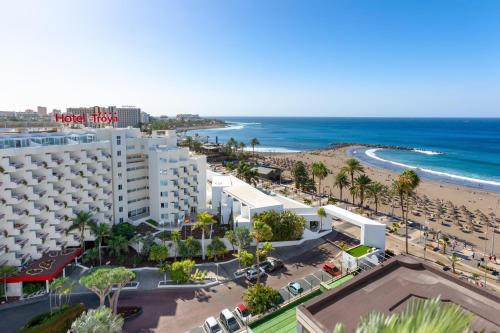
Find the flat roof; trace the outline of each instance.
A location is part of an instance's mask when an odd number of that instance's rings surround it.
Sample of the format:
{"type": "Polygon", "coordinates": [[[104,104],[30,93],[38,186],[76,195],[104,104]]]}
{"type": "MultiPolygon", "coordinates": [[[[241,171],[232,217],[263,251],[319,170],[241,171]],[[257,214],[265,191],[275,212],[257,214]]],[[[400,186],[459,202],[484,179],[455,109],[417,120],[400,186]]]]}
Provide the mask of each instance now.
{"type": "Polygon", "coordinates": [[[270,196],[264,193],[248,184],[244,183],[244,185],[238,185],[227,187],[223,191],[238,199],[252,207],[256,208],[272,206],[282,206],[282,203],[270,196]]]}
{"type": "Polygon", "coordinates": [[[346,327],[348,332],[354,332],[359,322],[360,317],[374,311],[389,314],[402,312],[407,306],[411,300],[434,298],[440,296],[442,301],[457,304],[465,310],[476,315],[470,327],[476,331],[484,330],[488,332],[500,330],[500,297],[488,291],[461,280],[455,276],[427,262],[403,255],[397,256],[374,268],[358,275],[350,281],[339,287],[331,290],[316,298],[298,307],[301,317],[305,317],[317,327],[317,332],[331,332],[337,323],[343,323],[346,327]]]}
{"type": "Polygon", "coordinates": [[[273,198],[283,204],[283,205],[285,209],[302,208],[309,208],[311,207],[307,205],[292,199],[276,194],[271,197],[273,198]]]}
{"type": "Polygon", "coordinates": [[[337,217],[349,222],[358,226],[367,225],[375,225],[386,226],[383,224],[355,213],[349,211],[340,207],[333,205],[327,205],[323,207],[325,209],[326,213],[337,217]]]}

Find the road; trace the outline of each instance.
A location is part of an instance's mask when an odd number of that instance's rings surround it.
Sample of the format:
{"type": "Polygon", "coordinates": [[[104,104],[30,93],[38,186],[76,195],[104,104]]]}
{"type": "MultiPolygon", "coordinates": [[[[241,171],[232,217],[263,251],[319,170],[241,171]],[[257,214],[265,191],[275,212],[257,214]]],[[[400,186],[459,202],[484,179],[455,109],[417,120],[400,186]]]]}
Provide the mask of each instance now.
{"type": "MultiPolygon", "coordinates": [[[[161,289],[145,291],[123,291],[120,298],[120,305],[131,305],[140,306],[144,309],[142,315],[125,323],[124,328],[125,332],[131,333],[136,332],[181,333],[202,324],[205,319],[210,316],[217,316],[223,308],[234,308],[237,304],[242,302],[242,294],[248,285],[245,279],[241,278],[211,288],[201,289],[161,289]]],[[[278,289],[284,286],[289,282],[299,280],[319,270],[324,261],[335,256],[339,250],[333,245],[328,242],[323,243],[295,256],[288,254],[284,258],[285,268],[272,273],[265,280],[266,284],[278,289]]],[[[33,316],[49,311],[48,299],[39,302],[5,310],[0,310],[0,332],[9,333],[18,331],[33,316]]],[[[73,296],[71,303],[83,303],[89,308],[95,308],[98,304],[97,297],[91,294],[73,296]]],[[[300,251],[300,249],[293,247],[290,251],[300,251]]],[[[285,248],[275,252],[286,252],[285,248]]]]}

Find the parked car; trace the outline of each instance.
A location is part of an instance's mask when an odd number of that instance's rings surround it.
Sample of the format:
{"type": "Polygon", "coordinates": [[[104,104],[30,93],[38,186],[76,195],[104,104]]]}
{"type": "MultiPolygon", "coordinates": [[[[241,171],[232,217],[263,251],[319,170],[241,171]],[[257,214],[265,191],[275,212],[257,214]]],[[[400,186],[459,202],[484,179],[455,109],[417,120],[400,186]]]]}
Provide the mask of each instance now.
{"type": "Polygon", "coordinates": [[[233,314],[230,310],[226,308],[226,309],[222,310],[220,314],[220,319],[221,323],[225,326],[229,333],[232,333],[237,331],[241,328],[233,314]]]}
{"type": "Polygon", "coordinates": [[[209,333],[223,333],[223,331],[222,329],[216,320],[213,316],[212,316],[205,320],[203,327],[206,332],[209,333]]]}
{"type": "Polygon", "coordinates": [[[243,323],[245,323],[251,319],[251,314],[245,304],[240,304],[239,305],[238,304],[234,310],[234,313],[240,318],[243,323]]]}
{"type": "Polygon", "coordinates": [[[337,276],[341,275],[341,271],[335,266],[335,264],[329,261],[328,261],[323,264],[323,270],[333,276],[337,276]]]}
{"type": "Polygon", "coordinates": [[[272,272],[280,268],[284,267],[284,265],[282,261],[276,258],[269,257],[265,262],[268,263],[263,267],[266,272],[272,272]]]}
{"type": "Polygon", "coordinates": [[[262,278],[265,274],[265,272],[263,268],[261,267],[259,267],[259,271],[255,268],[248,269],[246,272],[246,278],[247,280],[252,282],[256,280],[258,275],[259,276],[262,278]]]}
{"type": "Polygon", "coordinates": [[[287,288],[290,293],[294,295],[297,295],[303,292],[303,289],[299,282],[290,282],[289,284],[288,282],[287,288]]]}

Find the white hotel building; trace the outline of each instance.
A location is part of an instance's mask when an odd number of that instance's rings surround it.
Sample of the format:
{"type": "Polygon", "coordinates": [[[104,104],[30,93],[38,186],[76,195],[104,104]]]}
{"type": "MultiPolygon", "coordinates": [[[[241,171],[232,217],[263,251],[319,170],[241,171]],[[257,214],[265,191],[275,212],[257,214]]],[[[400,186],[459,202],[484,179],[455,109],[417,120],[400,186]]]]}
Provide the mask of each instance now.
{"type": "MultiPolygon", "coordinates": [[[[80,244],[78,232],[65,233],[79,211],[89,211],[97,222],[113,224],[123,222],[138,223],[148,217],[175,227],[187,218],[206,208],[206,160],[204,156],[193,155],[187,148],[178,148],[175,131],[156,131],[150,136],[144,136],[136,128],[97,128],[93,129],[70,130],[52,133],[0,134],[0,265],[20,266],[30,259],[38,259],[46,252],[80,244]]],[[[92,240],[91,234],[86,234],[85,240],[92,240]]]]}

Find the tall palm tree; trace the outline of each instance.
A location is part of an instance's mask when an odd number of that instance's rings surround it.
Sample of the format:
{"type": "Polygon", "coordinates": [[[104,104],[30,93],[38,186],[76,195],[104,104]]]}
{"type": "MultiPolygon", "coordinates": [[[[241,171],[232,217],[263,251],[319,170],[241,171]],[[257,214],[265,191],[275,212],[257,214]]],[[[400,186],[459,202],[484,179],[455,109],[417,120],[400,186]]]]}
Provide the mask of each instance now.
{"type": "Polygon", "coordinates": [[[256,257],[257,280],[257,286],[260,282],[260,276],[259,271],[260,267],[259,244],[260,242],[267,241],[271,240],[273,235],[271,227],[258,219],[255,219],[253,225],[253,229],[251,234],[252,238],[256,241],[256,253],[255,257],[256,257]]]}
{"type": "Polygon", "coordinates": [[[326,218],[327,216],[325,209],[322,207],[321,207],[317,210],[317,214],[320,218],[320,231],[319,229],[320,233],[322,229],[322,224],[323,218],[326,218]]]}
{"type": "Polygon", "coordinates": [[[371,180],[367,175],[363,174],[360,174],[354,181],[354,186],[358,189],[360,201],[360,206],[363,207],[365,193],[367,190],[372,181],[371,180]]]}
{"type": "Polygon", "coordinates": [[[340,199],[342,202],[343,198],[343,188],[347,187],[351,183],[349,183],[347,174],[345,171],[341,171],[336,175],[334,183],[334,186],[339,188],[340,192],[340,199]]]}
{"type": "MultiPolygon", "coordinates": [[[[351,186],[355,185],[354,184],[354,175],[357,173],[361,173],[365,172],[363,167],[359,161],[353,158],[349,158],[345,163],[345,166],[340,170],[350,174],[351,180],[351,186]]],[[[352,196],[353,200],[353,205],[354,203],[354,195],[352,196]]]]}
{"type": "Polygon", "coordinates": [[[381,183],[376,181],[369,184],[369,185],[367,189],[368,193],[368,195],[374,199],[375,207],[375,214],[379,213],[378,212],[378,203],[381,195],[383,195],[386,191],[386,187],[381,183]]]}
{"type": "Polygon", "coordinates": [[[4,293],[5,301],[7,301],[8,300],[7,295],[7,277],[15,274],[18,272],[17,268],[13,266],[1,266],[0,269],[0,275],[4,276],[3,277],[4,287],[4,293]]]}
{"type": "Polygon", "coordinates": [[[232,153],[232,149],[233,147],[236,148],[237,146],[237,141],[232,137],[228,140],[227,145],[229,148],[232,153]]]}
{"type": "Polygon", "coordinates": [[[257,138],[252,138],[250,142],[250,144],[252,147],[252,153],[254,160],[255,158],[255,146],[260,144],[260,143],[257,138]]]}
{"type": "Polygon", "coordinates": [[[408,253],[408,212],[409,201],[415,190],[418,186],[420,182],[418,175],[412,170],[405,170],[393,183],[393,188],[394,192],[398,195],[400,201],[402,216],[402,220],[405,225],[405,243],[406,253],[408,253]],[[407,208],[405,210],[405,200],[407,208]]]}
{"type": "MultiPolygon", "coordinates": [[[[325,164],[322,162],[317,162],[312,164],[312,175],[318,179],[318,187],[317,191],[318,195],[321,195],[321,185],[321,181],[328,176],[329,171],[325,164]]],[[[320,197],[320,206],[321,204],[321,196],[320,197]]]]}
{"type": "Polygon", "coordinates": [[[92,215],[88,212],[79,212],[76,217],[76,218],[72,220],[72,225],[66,230],[66,234],[73,230],[79,230],[80,232],[80,244],[83,250],[84,252],[85,250],[85,245],[84,236],[85,228],[89,228],[94,230],[98,229],[96,224],[92,219],[92,215]]]}
{"type": "Polygon", "coordinates": [[[242,142],[239,142],[238,146],[241,150],[241,152],[243,152],[245,147],[246,147],[246,144],[245,143],[241,141],[242,142]]]}
{"type": "Polygon", "coordinates": [[[211,225],[215,222],[212,216],[207,212],[202,212],[197,215],[197,220],[194,225],[192,229],[200,229],[202,232],[202,259],[205,260],[205,233],[210,230],[211,225]]]}
{"type": "Polygon", "coordinates": [[[98,224],[95,230],[93,230],[95,234],[97,242],[98,242],[98,247],[99,265],[102,265],[102,243],[104,238],[110,236],[110,229],[108,225],[104,223],[99,223],[101,224],[98,224]]]}

